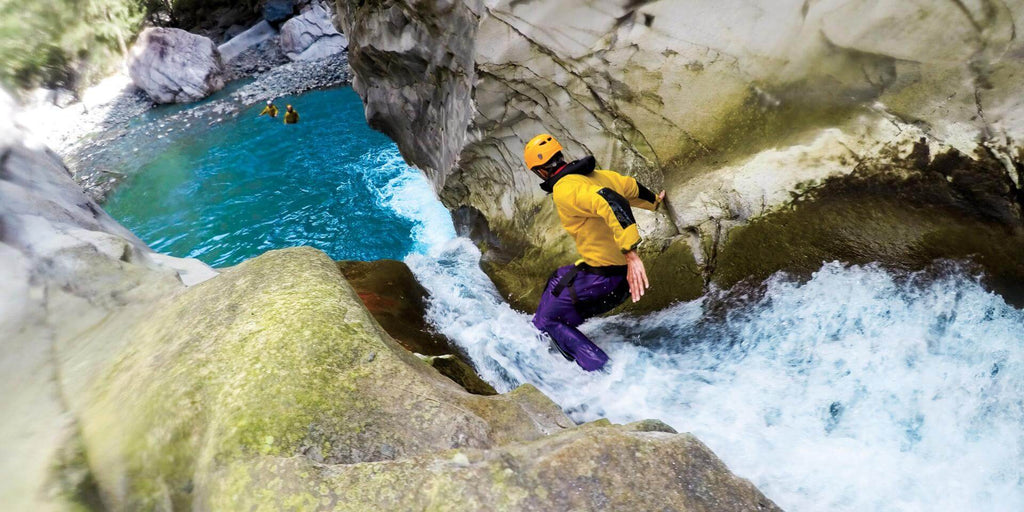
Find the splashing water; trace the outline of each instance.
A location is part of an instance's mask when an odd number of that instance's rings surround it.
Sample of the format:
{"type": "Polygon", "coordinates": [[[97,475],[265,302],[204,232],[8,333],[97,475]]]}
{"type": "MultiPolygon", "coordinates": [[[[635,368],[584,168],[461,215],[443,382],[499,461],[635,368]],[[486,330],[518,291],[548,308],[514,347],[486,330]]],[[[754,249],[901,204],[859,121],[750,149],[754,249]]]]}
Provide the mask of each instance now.
{"type": "MultiPolygon", "coordinates": [[[[720,456],[734,472],[749,479],[786,510],[824,510],[1024,510],[1024,315],[955,267],[936,278],[922,274],[896,275],[880,268],[825,264],[809,281],[800,283],[779,274],[767,281],[762,298],[729,307],[724,314],[707,315],[713,299],[707,297],[640,318],[620,316],[591,320],[581,328],[612,357],[606,372],[586,373],[550,349],[548,339],[532,327],[529,315],[511,310],[479,267],[480,251],[467,239],[433,240],[425,253],[411,255],[405,260],[432,296],[427,319],[466,352],[485,379],[504,392],[522,383],[534,383],[579,422],[607,418],[619,423],[657,417],[677,429],[694,433],[720,456]]],[[[451,233],[450,220],[424,222],[424,232],[451,233]]],[[[432,199],[421,196],[421,211],[430,211],[432,199]]]]}

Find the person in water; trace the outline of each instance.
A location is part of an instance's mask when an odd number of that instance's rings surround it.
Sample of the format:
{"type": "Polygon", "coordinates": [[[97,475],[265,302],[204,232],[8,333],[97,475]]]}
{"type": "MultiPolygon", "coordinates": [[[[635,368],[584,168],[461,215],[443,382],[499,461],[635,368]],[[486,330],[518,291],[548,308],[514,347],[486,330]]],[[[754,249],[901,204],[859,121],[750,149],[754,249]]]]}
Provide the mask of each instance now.
{"type": "Polygon", "coordinates": [[[564,159],[562,146],[550,134],[541,134],[529,141],[524,148],[524,157],[527,167],[543,181],[540,188],[552,196],[563,227],[573,237],[581,259],[574,264],[558,268],[548,280],[533,321],[534,325],[549,336],[561,353],[587,371],[598,370],[604,366],[609,356],[576,328],[587,319],[608,312],[625,301],[629,295],[635,303],[643,296],[649,284],[644,265],[636,250],[641,241],[631,206],[654,210],[659,207],[665,196],[664,190],[656,195],[634,179],[609,170],[597,170],[594,157],[590,156],[567,163],[564,159]]]}
{"type": "Polygon", "coordinates": [[[299,122],[299,114],[294,110],[292,105],[286,105],[286,112],[284,115],[284,124],[295,124],[299,122]]]}
{"type": "Polygon", "coordinates": [[[276,118],[278,114],[278,108],[273,104],[272,100],[268,100],[265,107],[261,112],[258,117],[262,117],[264,115],[268,115],[272,118],[276,118]]]}

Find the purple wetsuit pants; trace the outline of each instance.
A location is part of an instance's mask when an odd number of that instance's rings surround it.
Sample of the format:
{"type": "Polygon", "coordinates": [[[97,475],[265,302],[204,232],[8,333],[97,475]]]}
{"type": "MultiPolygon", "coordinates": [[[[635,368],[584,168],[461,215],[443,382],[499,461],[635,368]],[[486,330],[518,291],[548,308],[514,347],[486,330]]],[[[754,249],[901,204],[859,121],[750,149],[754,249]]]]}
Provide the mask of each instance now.
{"type": "Polygon", "coordinates": [[[558,268],[548,281],[532,324],[549,335],[565,357],[576,361],[579,366],[588,371],[600,369],[608,361],[608,356],[576,328],[587,319],[609,311],[622,303],[628,295],[628,283],[625,276],[625,267],[579,267],[573,277],[574,265],[558,268]],[[558,285],[568,275],[572,284],[558,285]]]}

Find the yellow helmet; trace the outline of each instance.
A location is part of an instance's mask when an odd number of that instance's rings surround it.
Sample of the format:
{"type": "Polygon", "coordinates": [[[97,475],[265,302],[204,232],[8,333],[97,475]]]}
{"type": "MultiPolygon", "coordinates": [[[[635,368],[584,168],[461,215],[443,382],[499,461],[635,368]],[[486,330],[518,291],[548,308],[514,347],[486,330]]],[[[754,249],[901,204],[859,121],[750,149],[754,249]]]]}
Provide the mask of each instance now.
{"type": "Polygon", "coordinates": [[[528,168],[532,169],[546,163],[555,155],[564,149],[559,142],[550,135],[545,133],[536,136],[527,143],[524,149],[524,159],[528,168]]]}

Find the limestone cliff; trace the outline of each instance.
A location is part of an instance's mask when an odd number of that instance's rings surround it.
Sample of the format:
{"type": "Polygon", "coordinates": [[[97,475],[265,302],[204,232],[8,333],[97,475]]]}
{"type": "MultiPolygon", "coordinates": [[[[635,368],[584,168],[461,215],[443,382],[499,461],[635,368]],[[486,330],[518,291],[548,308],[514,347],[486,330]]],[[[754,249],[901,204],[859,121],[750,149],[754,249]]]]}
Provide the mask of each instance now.
{"type": "Polygon", "coordinates": [[[1024,70],[1024,48],[1016,34],[1024,15],[1020,0],[966,2],[799,0],[765,3],[706,1],[561,1],[472,0],[440,2],[338,0],[341,26],[351,35],[350,60],[370,123],[393,137],[408,160],[425,170],[449,207],[469,206],[479,213],[499,242],[484,260],[493,278],[514,302],[528,308],[551,266],[572,261],[572,246],[559,231],[553,209],[521,162],[522,145],[534,134],[549,130],[563,142],[570,157],[593,153],[602,167],[620,170],[669,193],[668,217],[645,215],[640,221],[654,265],[673,278],[666,284],[679,298],[699,294],[703,284],[736,282],[715,276],[718,256],[726,252],[733,229],[774,211],[823,182],[907,157],[923,136],[931,156],[953,150],[996,163],[1006,184],[1004,196],[1018,203],[1007,228],[1019,229],[1021,172],[1014,159],[1024,133],[1024,107],[1014,77],[1024,70]],[[666,249],[678,252],[674,258],[659,257],[666,249]]]}

